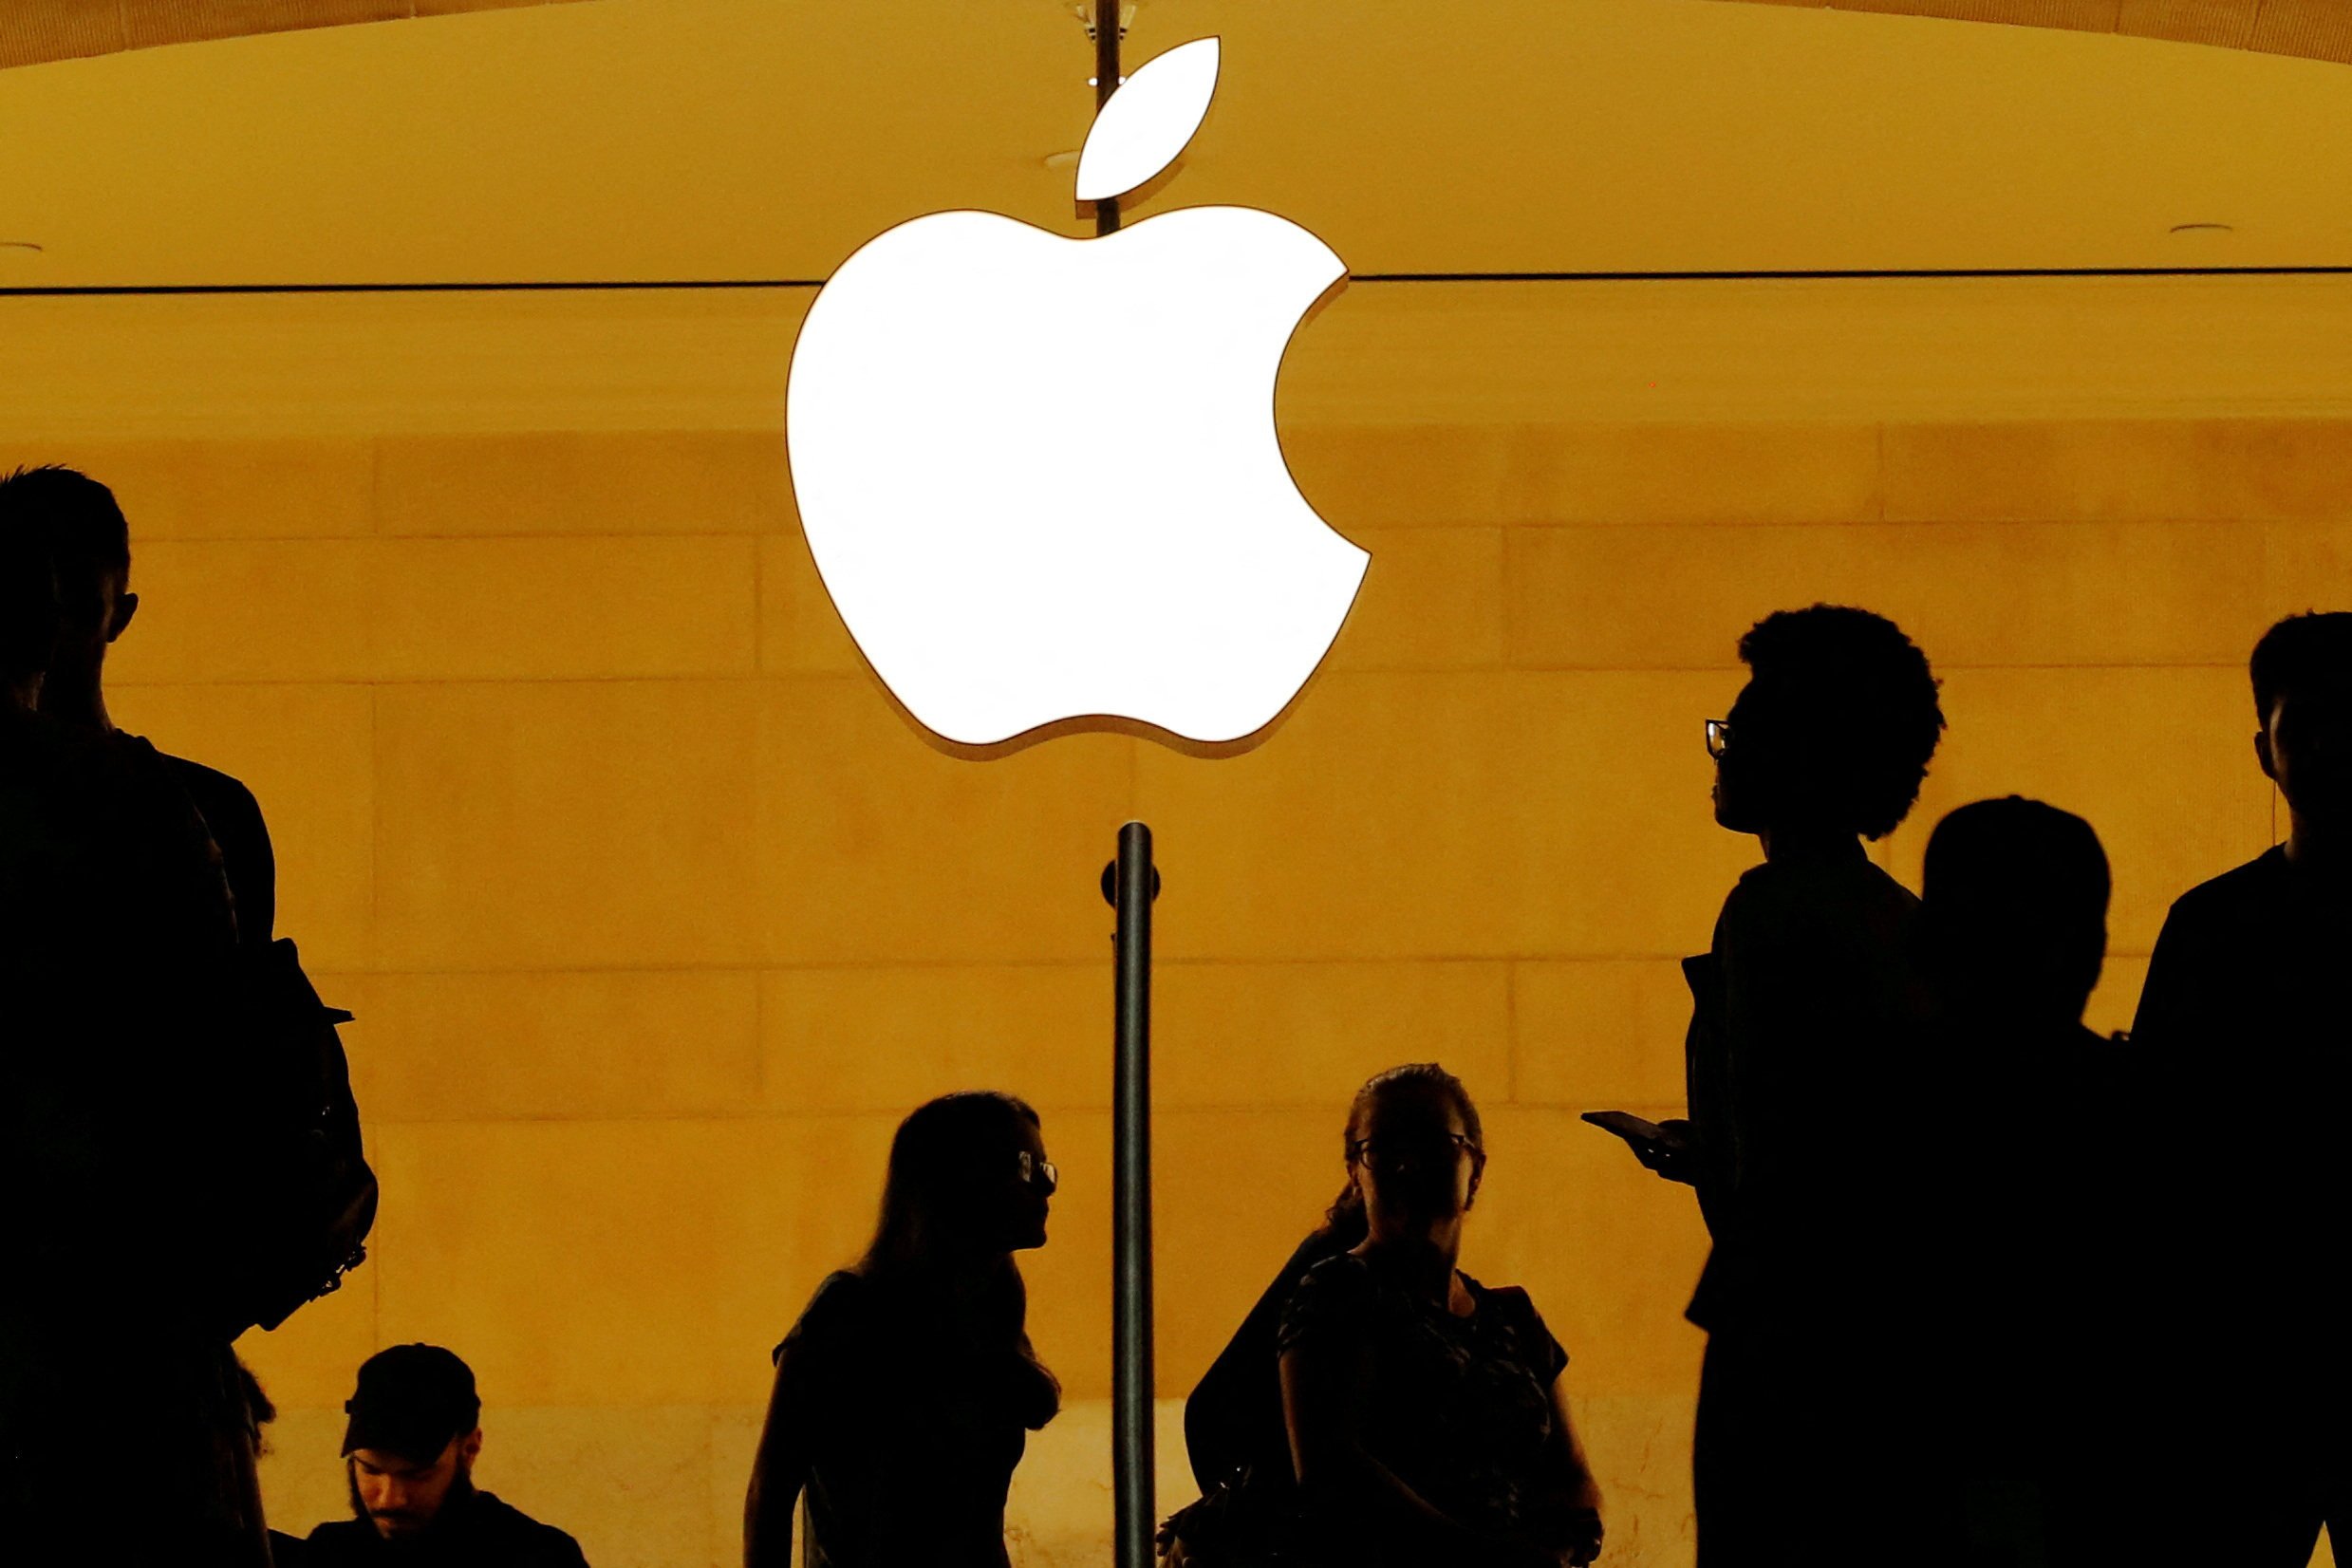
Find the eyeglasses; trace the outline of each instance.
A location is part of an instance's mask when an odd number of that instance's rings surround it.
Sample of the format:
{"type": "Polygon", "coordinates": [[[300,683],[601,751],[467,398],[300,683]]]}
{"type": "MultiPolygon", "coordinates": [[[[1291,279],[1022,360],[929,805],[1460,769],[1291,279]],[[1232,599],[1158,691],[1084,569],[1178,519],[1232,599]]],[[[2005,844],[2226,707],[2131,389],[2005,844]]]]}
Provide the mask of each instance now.
{"type": "Polygon", "coordinates": [[[1039,1159],[1027,1149],[1018,1151],[1018,1179],[1025,1184],[1039,1186],[1049,1195],[1058,1189],[1058,1169],[1052,1162],[1039,1159]]]}
{"type": "Polygon", "coordinates": [[[1483,1152],[1477,1144],[1463,1133],[1447,1132],[1372,1140],[1354,1140],[1348,1146],[1351,1161],[1369,1165],[1377,1162],[1390,1165],[1417,1157],[1433,1159],[1447,1157],[1459,1152],[1478,1159],[1483,1152]]]}
{"type": "Polygon", "coordinates": [[[1723,758],[1731,742],[1732,727],[1727,719],[1708,719],[1706,723],[1707,748],[1710,757],[1719,760],[1723,758]]]}

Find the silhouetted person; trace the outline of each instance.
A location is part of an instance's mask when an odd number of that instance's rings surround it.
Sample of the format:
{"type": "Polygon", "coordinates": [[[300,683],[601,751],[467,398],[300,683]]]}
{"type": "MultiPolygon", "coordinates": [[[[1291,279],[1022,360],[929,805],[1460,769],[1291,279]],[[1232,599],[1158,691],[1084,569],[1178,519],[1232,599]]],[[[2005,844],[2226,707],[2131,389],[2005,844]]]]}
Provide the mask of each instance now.
{"type": "Polygon", "coordinates": [[[224,1165],[198,1107],[218,1076],[225,1043],[212,986],[236,942],[231,903],[210,835],[151,750],[61,727],[34,712],[60,630],[59,573],[36,531],[0,525],[0,1006],[7,1008],[0,1044],[0,1247],[10,1284],[0,1296],[0,1545],[11,1560],[197,1565],[267,1563],[247,1378],[230,1350],[213,1271],[216,1223],[234,1201],[217,1185],[224,1165]],[[124,1507],[123,1432],[138,1433],[137,1507],[124,1507]]]}
{"type": "Polygon", "coordinates": [[[436,1345],[410,1343],[389,1347],[360,1367],[343,1446],[353,1518],[317,1526],[300,1556],[300,1568],[364,1568],[375,1564],[412,1564],[419,1568],[585,1568],[584,1555],[570,1535],[531,1518],[473,1483],[473,1468],[483,1443],[479,1401],[472,1371],[453,1353],[436,1345]]]}
{"type": "Polygon", "coordinates": [[[1346,1164],[1366,1213],[1367,1236],[1352,1249],[1311,1267],[1290,1296],[1279,1331],[1281,1390],[1302,1509],[1296,1561],[1364,1568],[1563,1568],[1591,1561],[1601,1546],[1600,1500],[1571,1422],[1561,1373],[1569,1359],[1522,1288],[1484,1286],[1457,1268],[1464,1221],[1474,1203],[1487,1165],[1478,1113],[1462,1083],[1432,1063],[1380,1073],[1359,1093],[1345,1134],[1346,1164]]]}
{"type": "Polygon", "coordinates": [[[2352,1026],[2347,1015],[2347,961],[2352,959],[2352,612],[2292,616],[2268,629],[2251,657],[2256,757],[2289,812],[2287,842],[2176,900],[2157,940],[2132,1039],[2159,1088],[2159,1112],[2172,1136],[2181,1225],[2177,1284],[2187,1302],[2183,1371],[2198,1432],[2198,1483],[2178,1503],[2192,1512],[2196,1544],[2251,1568],[2305,1563],[2324,1522],[2340,1558],[2352,1540],[2352,1388],[2341,1283],[2352,1217],[2352,1026]]]}
{"type": "Polygon", "coordinates": [[[1013,1254],[1043,1245],[1056,1170],[1047,1159],[1036,1112],[1011,1095],[978,1092],[946,1095],[916,1109],[894,1136],[877,1231],[862,1260],[824,1280],[775,1353],[776,1376],[745,1503],[746,1568],[789,1568],[793,1506],[805,1493],[808,1568],[1008,1568],[1003,1519],[1007,1490],[1027,1438],[1058,1412],[1060,1386],[1034,1353],[1025,1330],[1026,1291],[1013,1254]]]}
{"type": "Polygon", "coordinates": [[[222,1289],[238,1322],[276,1325],[342,1263],[354,1260],[374,1212],[375,1187],[364,1162],[341,1048],[326,1032],[347,1014],[326,1008],[301,971],[291,942],[274,942],[274,861],[267,829],[250,791],[226,774],[166,754],[113,726],[102,683],[107,650],[133,620],[140,599],[129,588],[128,530],[122,513],[106,487],[70,469],[44,466],[0,477],[0,531],[47,551],[58,592],[58,631],[40,687],[39,715],[125,771],[146,775],[177,797],[174,815],[199,823],[202,846],[230,890],[239,951],[221,969],[215,1000],[233,1016],[220,1034],[232,1055],[208,1075],[212,1116],[200,1117],[193,1101],[182,1108],[191,1124],[212,1121],[216,1151],[240,1150],[247,1163],[241,1178],[223,1176],[237,1198],[229,1244],[215,1250],[222,1289]]]}
{"type": "Polygon", "coordinates": [[[2165,1379],[2138,1338],[2148,1309],[2131,1264],[2145,1223],[2130,1147],[2121,1048],[2080,1021],[2103,965],[2111,879],[2106,856],[2088,822],[2042,803],[2013,796],[1964,805],[1939,823],[1925,852],[1919,948],[1937,1011],[1918,1157],[1935,1191],[1928,1231],[1933,1253],[1912,1332],[1937,1360],[1944,1379],[1932,1403],[1965,1561],[1979,1568],[2107,1564],[2139,1559],[2127,1544],[2147,1521],[2137,1465],[2144,1425],[2135,1391],[2165,1379]]]}
{"type": "Polygon", "coordinates": [[[1167,1521],[1160,1532],[1159,1548],[1174,1568],[1195,1559],[1213,1563],[1233,1560],[1279,1527],[1279,1518],[1295,1503],[1295,1486],[1279,1377],[1278,1337],[1284,1309],[1299,1279],[1314,1266],[1362,1242],[1367,1231],[1361,1195],[1352,1178],[1316,1229],[1309,1233],[1282,1264],[1186,1401],[1184,1425],[1187,1456],[1203,1497],[1167,1521]]]}
{"type": "MultiPolygon", "coordinates": [[[[103,695],[106,651],[130,625],[140,601],[129,588],[130,556],[127,522],[109,488],[70,468],[45,465],[0,477],[0,528],[31,530],[44,539],[57,572],[61,612],[59,633],[41,691],[41,714],[68,728],[101,734],[116,731],[103,695]]],[[[158,752],[167,770],[199,812],[219,850],[235,907],[240,941],[265,946],[273,935],[275,878],[272,846],[257,800],[241,781],[199,763],[158,752]]]]}
{"type": "Polygon", "coordinates": [[[1891,833],[1913,806],[1944,726],[1935,682],[1924,655],[1889,621],[1856,607],[1818,606],[1765,617],[1738,645],[1752,675],[1725,719],[1708,723],[1717,823],[1759,839],[1765,861],[1743,875],[1723,906],[1709,952],[1684,961],[1695,1003],[1687,1050],[1689,1123],[1667,1125],[1673,1146],[1642,1153],[1646,1164],[1695,1185],[1713,1245],[1687,1316],[1708,1334],[1693,1447],[1699,1562],[1706,1568],[1787,1561],[1882,1561],[1892,1540],[1917,1550],[1915,1477],[1904,1472],[1909,1396],[1891,1339],[1898,1271],[1886,1244],[1905,1224],[1884,1127],[1908,1107],[1924,1008],[1907,951],[1916,900],[1865,857],[1861,842],[1891,833]]]}

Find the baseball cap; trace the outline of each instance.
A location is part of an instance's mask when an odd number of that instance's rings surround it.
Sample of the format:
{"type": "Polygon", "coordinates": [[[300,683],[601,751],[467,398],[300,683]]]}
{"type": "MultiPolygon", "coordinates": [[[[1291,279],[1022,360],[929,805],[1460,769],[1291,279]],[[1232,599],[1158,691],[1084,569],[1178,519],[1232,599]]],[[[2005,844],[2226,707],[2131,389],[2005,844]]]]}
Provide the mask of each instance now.
{"type": "Polygon", "coordinates": [[[345,1455],[362,1448],[385,1451],[421,1464],[437,1458],[451,1440],[473,1430],[478,1423],[480,1406],[472,1371],[454,1352],[426,1343],[409,1343],[387,1348],[368,1359],[359,1370],[356,1391],[344,1407],[349,1418],[342,1450],[345,1455]]]}

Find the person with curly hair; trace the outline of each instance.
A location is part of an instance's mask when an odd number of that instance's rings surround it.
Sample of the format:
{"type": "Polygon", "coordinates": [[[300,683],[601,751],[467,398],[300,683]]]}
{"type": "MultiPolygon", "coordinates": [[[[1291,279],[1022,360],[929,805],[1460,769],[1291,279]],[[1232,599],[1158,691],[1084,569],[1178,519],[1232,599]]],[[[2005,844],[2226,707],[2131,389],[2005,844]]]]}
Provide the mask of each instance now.
{"type": "Polygon", "coordinates": [[[1905,1104],[1924,1016],[1907,951],[1917,900],[1866,856],[1862,844],[1890,834],[1913,806],[1945,724],[1927,658],[1892,621],[1857,607],[1819,605],[1764,617],[1738,644],[1751,676],[1724,719],[1707,722],[1717,824],[1758,839],[1764,860],[1741,877],[1724,904],[1708,952],[1684,961],[1695,1004],[1687,1047],[1689,1120],[1665,1124],[1662,1143],[1633,1145],[1647,1166],[1695,1186],[1713,1246],[1686,1316],[1707,1333],[1693,1459],[1700,1568],[1788,1561],[1882,1562],[1917,1545],[1901,1466],[1899,1372],[1887,1322],[1901,1271],[1888,1246],[1903,1237],[1902,1186],[1876,1168],[1873,1133],[1905,1104]]]}

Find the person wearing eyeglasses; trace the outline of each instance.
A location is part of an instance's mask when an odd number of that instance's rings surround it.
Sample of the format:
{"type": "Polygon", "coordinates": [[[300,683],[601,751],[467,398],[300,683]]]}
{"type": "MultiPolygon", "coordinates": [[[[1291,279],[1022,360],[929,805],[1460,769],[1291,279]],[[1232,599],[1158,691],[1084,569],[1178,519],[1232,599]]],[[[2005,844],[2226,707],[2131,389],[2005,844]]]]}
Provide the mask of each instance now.
{"type": "Polygon", "coordinates": [[[1465,1222],[1487,1168],[1479,1113],[1461,1082],[1433,1063],[1385,1072],[1364,1087],[1350,1114],[1344,1144],[1350,1185],[1360,1194],[1368,1233],[1357,1245],[1311,1268],[1289,1296],[1279,1335],[1279,1374],[1299,1501],[1297,1530],[1280,1561],[1355,1568],[1567,1568],[1591,1562],[1601,1548],[1600,1497],[1573,1425],[1561,1378],[1568,1357],[1522,1288],[1485,1286],[1457,1267],[1465,1222]]]}
{"type": "Polygon", "coordinates": [[[1057,1170],[1046,1157],[1037,1112],[1010,1094],[971,1091],[930,1100],[905,1118],[892,1142],[877,1231],[860,1261],[826,1278],[776,1352],[774,1388],[746,1497],[746,1568],[790,1568],[794,1504],[806,1498],[804,1562],[810,1568],[1010,1568],[1002,1523],[1007,1490],[1030,1432],[1045,1426],[1059,1409],[1060,1385],[1034,1352],[1025,1329],[1026,1291],[1014,1253],[1043,1246],[1057,1170]]]}
{"type": "Polygon", "coordinates": [[[1895,624],[1861,608],[1821,605],[1769,615],[1743,636],[1737,652],[1751,673],[1727,718],[1707,722],[1716,823],[1758,839],[1764,860],[1741,877],[1720,912],[1709,952],[1684,961],[1695,1005],[1687,1046],[1689,1120],[1621,1132],[1651,1169],[1694,1185],[1713,1245],[1686,1316],[1708,1333],[1692,1452],[1699,1568],[1737,1568],[1792,1560],[1844,1563],[1931,1560],[1933,1508],[1921,1506],[1895,1319],[1908,1276],[1901,1145],[1927,1009],[1908,950],[1918,900],[1868,859],[1862,844],[1890,834],[1913,806],[1945,724],[1930,663],[1895,624]],[[1834,1484],[1837,1506],[1814,1505],[1834,1484]]]}

